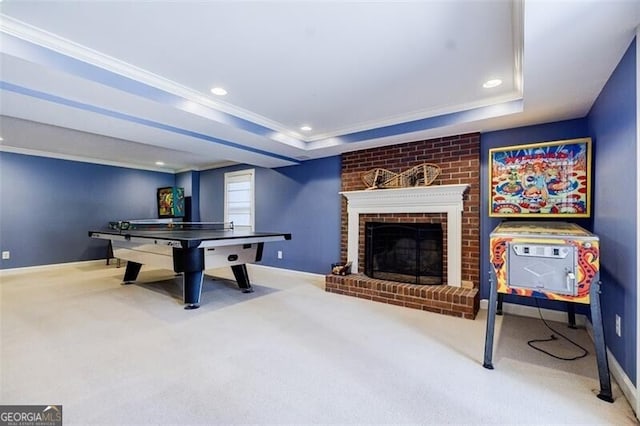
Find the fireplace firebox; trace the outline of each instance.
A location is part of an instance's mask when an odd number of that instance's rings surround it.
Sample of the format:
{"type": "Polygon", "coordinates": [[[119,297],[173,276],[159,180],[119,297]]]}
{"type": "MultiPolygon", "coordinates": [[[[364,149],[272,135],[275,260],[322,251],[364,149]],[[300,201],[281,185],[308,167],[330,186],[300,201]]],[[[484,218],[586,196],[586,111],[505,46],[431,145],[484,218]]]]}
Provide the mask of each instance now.
{"type": "Polygon", "coordinates": [[[425,285],[441,285],[443,281],[443,232],[441,224],[423,223],[397,223],[365,222],[365,275],[379,279],[425,285]]]}

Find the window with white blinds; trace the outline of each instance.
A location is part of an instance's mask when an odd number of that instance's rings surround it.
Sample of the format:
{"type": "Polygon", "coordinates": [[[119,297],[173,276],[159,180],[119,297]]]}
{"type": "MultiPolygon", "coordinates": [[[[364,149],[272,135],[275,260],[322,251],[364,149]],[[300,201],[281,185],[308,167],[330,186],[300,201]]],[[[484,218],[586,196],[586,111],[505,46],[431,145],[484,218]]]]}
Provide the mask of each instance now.
{"type": "Polygon", "coordinates": [[[225,173],[225,203],[224,214],[226,222],[231,221],[234,223],[234,227],[239,228],[246,228],[254,231],[254,181],[255,169],[249,169],[240,171],[225,173]]]}

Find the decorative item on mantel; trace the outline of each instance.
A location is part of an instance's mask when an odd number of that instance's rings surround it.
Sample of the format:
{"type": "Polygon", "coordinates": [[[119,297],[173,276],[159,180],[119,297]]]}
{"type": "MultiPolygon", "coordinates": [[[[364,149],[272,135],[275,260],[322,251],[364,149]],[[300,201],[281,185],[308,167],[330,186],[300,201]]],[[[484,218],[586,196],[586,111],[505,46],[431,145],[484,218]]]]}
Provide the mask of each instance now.
{"type": "Polygon", "coordinates": [[[440,167],[434,164],[428,163],[424,163],[400,173],[396,173],[382,168],[377,168],[367,172],[362,175],[362,179],[368,189],[397,188],[421,186],[428,186],[432,184],[441,171],[440,167]]]}
{"type": "Polygon", "coordinates": [[[334,263],[330,266],[332,266],[332,274],[337,275],[341,275],[343,276],[351,274],[351,270],[352,262],[350,261],[346,263],[334,263]]]}

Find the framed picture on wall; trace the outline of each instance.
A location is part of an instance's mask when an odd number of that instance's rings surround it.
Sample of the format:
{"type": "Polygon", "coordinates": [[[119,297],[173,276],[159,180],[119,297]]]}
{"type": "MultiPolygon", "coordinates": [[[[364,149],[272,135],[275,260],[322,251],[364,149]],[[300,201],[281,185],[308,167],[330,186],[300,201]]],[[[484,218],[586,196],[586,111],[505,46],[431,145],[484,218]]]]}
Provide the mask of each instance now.
{"type": "Polygon", "coordinates": [[[163,188],[158,188],[157,192],[157,196],[158,218],[180,218],[185,216],[185,205],[184,188],[180,187],[165,187],[163,188]]]}
{"type": "Polygon", "coordinates": [[[494,217],[546,218],[559,217],[590,217],[591,211],[591,138],[576,139],[521,145],[490,149],[489,154],[489,216],[494,217]]]}

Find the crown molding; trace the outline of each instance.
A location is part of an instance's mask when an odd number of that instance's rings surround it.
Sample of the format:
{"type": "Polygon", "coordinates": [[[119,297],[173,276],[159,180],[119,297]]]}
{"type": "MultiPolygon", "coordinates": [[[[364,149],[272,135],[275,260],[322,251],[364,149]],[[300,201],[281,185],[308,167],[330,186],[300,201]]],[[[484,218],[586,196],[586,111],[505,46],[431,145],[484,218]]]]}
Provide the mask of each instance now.
{"type": "Polygon", "coordinates": [[[523,95],[521,91],[516,90],[497,96],[473,102],[469,102],[452,106],[450,105],[437,108],[416,111],[398,116],[390,117],[386,119],[367,122],[330,132],[315,135],[306,139],[307,144],[313,144],[326,139],[339,139],[343,136],[361,132],[371,131],[392,126],[396,126],[421,120],[427,120],[444,115],[455,114],[461,114],[469,111],[487,108],[523,99],[523,95]]]}
{"type": "Polygon", "coordinates": [[[218,117],[217,121],[223,122],[235,119],[241,119],[264,128],[267,136],[275,141],[298,148],[303,147],[305,141],[300,139],[298,134],[280,123],[249,111],[226,103],[214,100],[197,91],[155,74],[72,41],[23,22],[4,14],[0,14],[0,32],[10,35],[28,43],[50,50],[59,54],[127,78],[181,98],[185,101],[182,109],[186,112],[204,116],[210,119],[214,119],[211,113],[227,115],[218,117]],[[204,111],[198,111],[199,107],[204,107],[204,111]]]}
{"type": "Polygon", "coordinates": [[[514,90],[502,95],[460,105],[448,105],[440,107],[415,111],[405,114],[373,120],[311,136],[302,135],[295,130],[289,128],[281,123],[224,102],[214,100],[202,93],[152,73],[69,40],[20,21],[6,15],[0,14],[0,30],[22,40],[58,53],[65,56],[97,67],[179,97],[185,101],[182,109],[187,112],[218,121],[227,121],[226,119],[241,119],[261,127],[263,135],[276,142],[304,150],[311,149],[314,142],[335,138],[354,133],[363,132],[442,115],[455,113],[522,99],[522,63],[524,39],[523,23],[524,19],[523,0],[512,0],[512,30],[514,63],[513,70],[513,78],[514,90]],[[219,116],[225,114],[232,117],[219,116]]]}

